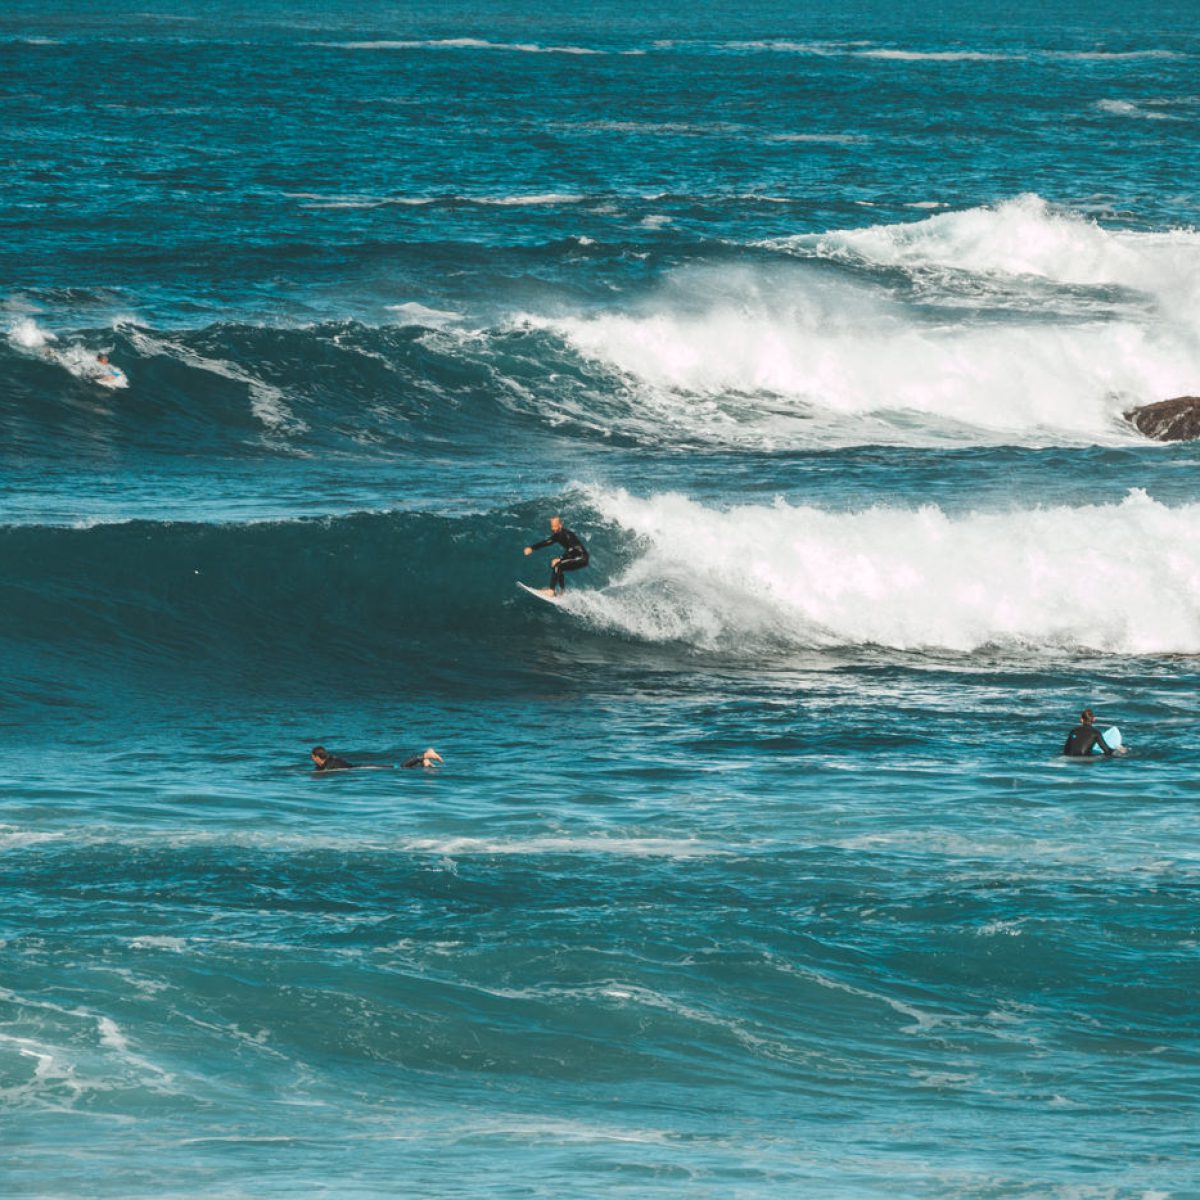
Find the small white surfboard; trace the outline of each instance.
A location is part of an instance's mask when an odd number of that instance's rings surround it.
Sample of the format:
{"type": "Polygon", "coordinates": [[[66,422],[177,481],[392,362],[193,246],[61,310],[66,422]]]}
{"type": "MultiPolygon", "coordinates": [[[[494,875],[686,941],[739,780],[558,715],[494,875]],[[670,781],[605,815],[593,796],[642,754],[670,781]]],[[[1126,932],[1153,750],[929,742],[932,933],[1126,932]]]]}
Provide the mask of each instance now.
{"type": "Polygon", "coordinates": [[[112,367],[110,373],[92,375],[90,381],[107,388],[114,389],[120,389],[129,387],[129,381],[127,376],[121,368],[112,367]]]}
{"type": "Polygon", "coordinates": [[[534,588],[522,582],[517,581],[517,587],[532,596],[549,604],[556,605],[560,603],[561,597],[546,594],[542,590],[534,588]]]}
{"type": "MultiPolygon", "coordinates": [[[[1105,742],[1111,750],[1115,751],[1123,747],[1123,742],[1121,731],[1115,726],[1105,730],[1102,734],[1105,742]]],[[[1092,747],[1093,754],[1101,754],[1103,753],[1098,744],[1092,747]]]]}

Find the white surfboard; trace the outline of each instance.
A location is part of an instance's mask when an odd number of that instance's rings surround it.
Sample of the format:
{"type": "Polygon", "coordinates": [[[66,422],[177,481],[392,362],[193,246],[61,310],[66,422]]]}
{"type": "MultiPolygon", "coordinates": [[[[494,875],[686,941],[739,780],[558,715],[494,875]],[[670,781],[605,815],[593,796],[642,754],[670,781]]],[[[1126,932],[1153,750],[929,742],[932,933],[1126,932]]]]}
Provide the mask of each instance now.
{"type": "MultiPolygon", "coordinates": [[[[1111,750],[1115,751],[1123,746],[1123,741],[1120,729],[1114,726],[1102,732],[1102,736],[1105,742],[1111,750]]],[[[1093,754],[1104,754],[1097,743],[1092,749],[1093,754]]]]}
{"type": "Polygon", "coordinates": [[[531,587],[518,580],[516,586],[530,595],[544,602],[554,605],[559,605],[561,598],[560,596],[547,595],[542,590],[531,587]]]}
{"type": "Polygon", "coordinates": [[[110,367],[107,373],[100,373],[90,376],[91,381],[101,386],[112,389],[120,389],[129,387],[129,379],[121,368],[110,367]]]}

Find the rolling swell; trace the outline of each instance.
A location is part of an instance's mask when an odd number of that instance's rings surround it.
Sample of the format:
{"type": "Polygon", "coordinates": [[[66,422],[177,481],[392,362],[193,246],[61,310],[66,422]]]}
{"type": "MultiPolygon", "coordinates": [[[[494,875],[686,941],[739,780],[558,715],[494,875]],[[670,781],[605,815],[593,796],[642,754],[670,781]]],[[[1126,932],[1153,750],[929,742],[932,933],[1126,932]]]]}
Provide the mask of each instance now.
{"type": "Polygon", "coordinates": [[[110,433],[125,445],[182,454],[258,452],[265,444],[293,449],[396,450],[418,441],[471,449],[481,431],[512,420],[513,408],[504,402],[526,391],[520,379],[531,357],[518,344],[508,356],[457,353],[457,342],[416,324],[371,328],[352,321],[304,327],[276,327],[224,322],[198,330],[158,331],[131,325],[64,335],[58,343],[108,350],[130,375],[131,387],[116,397],[13,344],[0,348],[5,384],[0,393],[0,413],[20,446],[39,453],[74,452],[51,437],[78,429],[81,413],[103,410],[110,433]]]}

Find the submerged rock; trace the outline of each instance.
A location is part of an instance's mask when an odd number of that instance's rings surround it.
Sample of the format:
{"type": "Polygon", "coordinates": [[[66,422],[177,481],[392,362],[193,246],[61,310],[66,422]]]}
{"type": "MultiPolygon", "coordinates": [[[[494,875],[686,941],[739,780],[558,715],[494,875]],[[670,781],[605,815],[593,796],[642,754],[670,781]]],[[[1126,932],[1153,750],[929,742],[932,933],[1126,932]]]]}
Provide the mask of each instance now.
{"type": "Polygon", "coordinates": [[[1142,433],[1151,438],[1163,441],[1176,441],[1200,438],[1200,397],[1184,396],[1137,407],[1125,413],[1124,417],[1142,433]]]}

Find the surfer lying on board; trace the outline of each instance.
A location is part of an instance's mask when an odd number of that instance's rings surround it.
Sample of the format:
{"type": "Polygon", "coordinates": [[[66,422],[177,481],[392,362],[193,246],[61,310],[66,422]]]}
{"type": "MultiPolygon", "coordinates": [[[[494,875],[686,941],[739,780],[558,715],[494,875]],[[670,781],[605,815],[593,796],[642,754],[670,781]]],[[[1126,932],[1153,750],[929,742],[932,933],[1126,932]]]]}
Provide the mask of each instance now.
{"type": "Polygon", "coordinates": [[[527,557],[537,550],[556,544],[563,548],[563,555],[551,560],[551,587],[546,589],[540,589],[545,595],[553,596],[565,590],[564,572],[581,569],[589,565],[589,555],[585,545],[578,535],[565,527],[561,517],[556,515],[550,519],[551,535],[545,539],[523,549],[527,557]]]}
{"type": "Polygon", "coordinates": [[[1092,755],[1093,747],[1098,746],[1106,756],[1126,753],[1124,746],[1111,747],[1107,744],[1103,736],[1094,726],[1095,717],[1092,709],[1084,709],[1080,715],[1081,723],[1070,731],[1064,745],[1063,754],[1072,757],[1083,757],[1092,755]]]}
{"type": "MultiPolygon", "coordinates": [[[[315,746],[310,753],[316,772],[354,769],[361,767],[392,768],[392,764],[353,764],[343,758],[330,754],[323,746],[315,746]]],[[[400,764],[402,768],[430,767],[444,761],[435,749],[429,747],[421,754],[412,757],[400,764]]]]}

